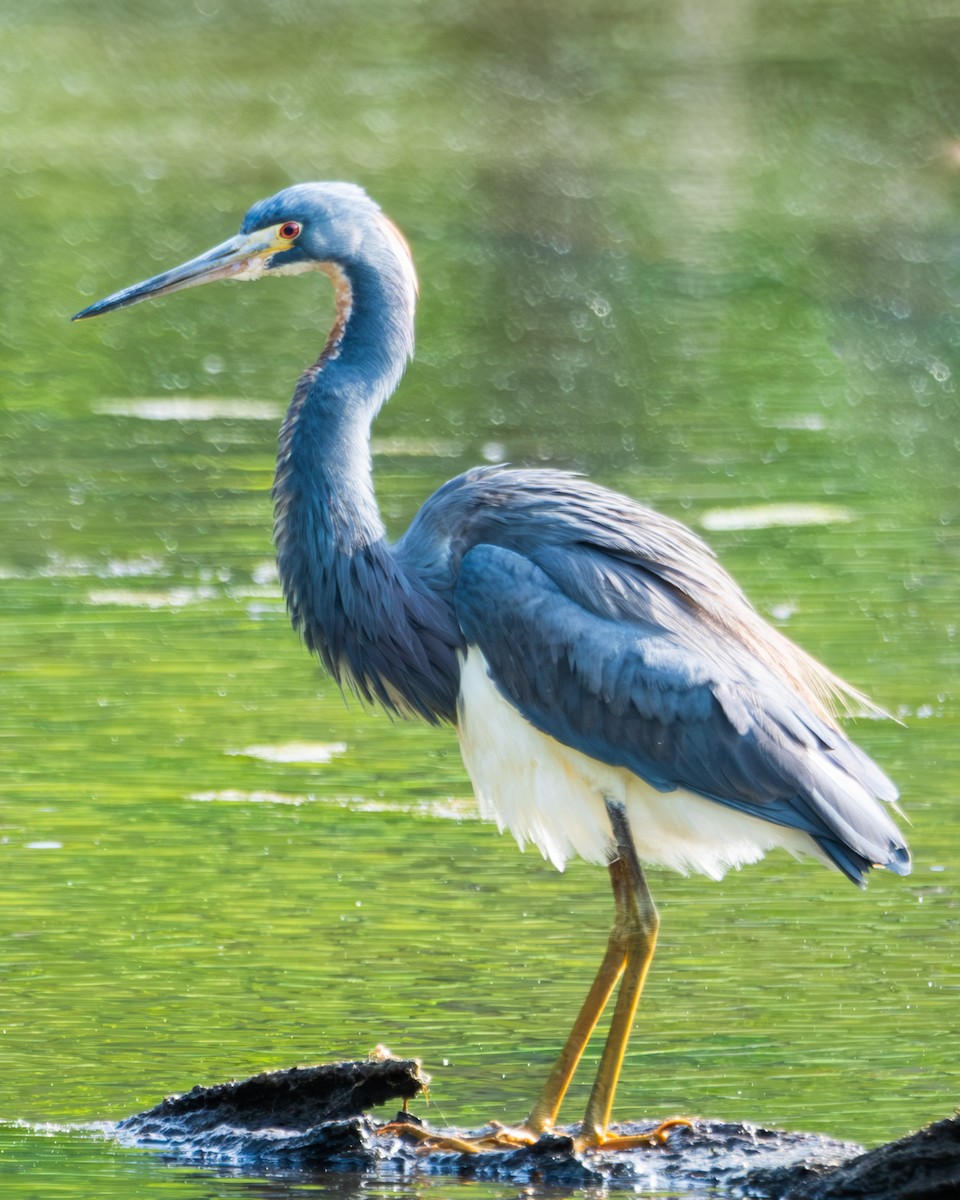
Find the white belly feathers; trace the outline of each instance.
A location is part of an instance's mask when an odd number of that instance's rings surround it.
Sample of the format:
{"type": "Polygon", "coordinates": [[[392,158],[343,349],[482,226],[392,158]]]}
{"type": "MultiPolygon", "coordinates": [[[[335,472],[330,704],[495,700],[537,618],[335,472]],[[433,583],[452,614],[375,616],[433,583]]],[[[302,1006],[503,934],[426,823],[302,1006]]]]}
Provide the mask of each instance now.
{"type": "Polygon", "coordinates": [[[659,792],[628,770],[600,763],[535,729],[501,693],[491,679],[482,653],[472,645],[464,658],[461,677],[459,735],[463,759],[478,798],[481,816],[512,832],[521,849],[530,841],[561,871],[574,853],[592,863],[607,864],[616,856],[604,798],[625,804],[638,856],[647,863],[720,878],[727,869],[759,860],[768,850],[780,846],[795,854],[805,853],[827,861],[810,836],[797,830],[774,825],[685,791],[659,792]]]}

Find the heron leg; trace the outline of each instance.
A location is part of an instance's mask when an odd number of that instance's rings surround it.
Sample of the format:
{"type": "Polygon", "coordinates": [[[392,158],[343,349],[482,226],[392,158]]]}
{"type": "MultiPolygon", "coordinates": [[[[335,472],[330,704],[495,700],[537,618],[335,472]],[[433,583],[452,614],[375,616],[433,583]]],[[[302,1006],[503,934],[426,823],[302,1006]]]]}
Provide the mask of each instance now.
{"type": "Polygon", "coordinates": [[[502,1149],[531,1144],[555,1123],[561,1104],[586,1046],[627,964],[631,932],[630,903],[635,890],[632,876],[619,849],[618,832],[618,856],[609,867],[615,902],[615,917],[604,956],[590,989],[565,1043],[548,1076],[527,1120],[520,1127],[507,1127],[493,1121],[490,1132],[466,1139],[405,1125],[401,1128],[393,1123],[379,1131],[385,1134],[397,1132],[417,1142],[424,1151],[435,1149],[474,1153],[489,1149],[502,1149]]]}
{"type": "Polygon", "coordinates": [[[561,1104],[585,1048],[612,993],[626,966],[629,929],[625,917],[630,884],[622,859],[618,857],[609,866],[615,901],[616,916],[609,937],[605,954],[591,987],[565,1043],[546,1081],[526,1123],[526,1128],[538,1133],[551,1128],[556,1120],[561,1104]]]}
{"type": "Polygon", "coordinates": [[[447,1150],[476,1152],[486,1149],[499,1149],[533,1143],[540,1134],[552,1128],[581,1056],[617,983],[623,974],[627,961],[630,928],[627,916],[633,887],[631,877],[622,859],[619,855],[609,866],[615,901],[615,919],[604,956],[590,989],[567,1039],[548,1076],[527,1120],[520,1127],[512,1128],[493,1123],[491,1133],[465,1140],[406,1126],[401,1130],[392,1123],[380,1131],[387,1134],[398,1131],[418,1141],[425,1150],[438,1148],[447,1150]]]}
{"type": "Polygon", "coordinates": [[[623,1138],[607,1134],[612,1105],[636,1011],[647,973],[654,954],[659,926],[659,918],[635,849],[624,806],[607,798],[606,805],[616,842],[618,859],[611,865],[616,909],[616,929],[621,929],[625,950],[625,963],[622,969],[622,979],[610,1027],[586,1110],[578,1142],[585,1148],[604,1146],[623,1149],[650,1144],[662,1139],[660,1132],[664,1127],[636,1138],[623,1138]]]}
{"type": "Polygon", "coordinates": [[[615,839],[617,856],[609,867],[615,905],[615,917],[602,962],[573,1027],[525,1124],[515,1129],[493,1122],[490,1130],[475,1137],[461,1138],[394,1124],[384,1127],[383,1134],[398,1132],[415,1139],[424,1151],[441,1150],[477,1153],[486,1150],[502,1150],[530,1144],[553,1125],[580,1058],[618,981],[620,986],[608,1035],[576,1145],[579,1150],[599,1149],[624,1150],[657,1146],[665,1141],[671,1127],[692,1124],[685,1118],[671,1118],[643,1135],[620,1135],[607,1133],[613,1101],[638,1002],[655,949],[659,919],[638,858],[623,805],[608,799],[606,805],[615,839]]]}

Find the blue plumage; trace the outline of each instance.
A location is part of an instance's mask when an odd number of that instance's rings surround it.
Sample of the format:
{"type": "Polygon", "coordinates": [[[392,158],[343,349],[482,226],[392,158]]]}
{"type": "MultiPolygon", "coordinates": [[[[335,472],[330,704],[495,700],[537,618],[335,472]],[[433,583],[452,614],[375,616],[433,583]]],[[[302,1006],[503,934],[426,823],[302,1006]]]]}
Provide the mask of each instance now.
{"type": "Polygon", "coordinates": [[[397,385],[412,351],[416,277],[401,235],[360,188],[345,184],[304,184],[283,191],[251,207],[237,236],[196,259],[83,310],[83,318],[213,279],[324,271],[335,285],[336,318],[318,361],[302,374],[281,431],[274,494],[278,566],[293,623],[337,680],[391,710],[456,724],[483,811],[562,865],[571,851],[609,864],[618,914],[595,986],[526,1126],[534,1134],[552,1124],[574,1068],[610,991],[623,974],[618,1004],[583,1126],[584,1144],[602,1145],[626,1039],[655,939],[657,922],[638,857],[717,875],[776,846],[817,854],[859,883],[872,865],[908,872],[907,846],[879,802],[896,799],[894,784],[842,732],[832,711],[836,700],[868,703],[761,619],[700,539],[679,523],[570,474],[544,470],[476,469],[448,482],[430,498],[395,547],[388,543],[373,492],[369,446],[370,423],[397,385]]]}
{"type": "MultiPolygon", "coordinates": [[[[720,629],[710,630],[693,598],[675,583],[669,592],[652,586],[650,561],[631,564],[621,552],[605,555],[596,530],[581,529],[579,543],[561,541],[544,513],[517,537],[504,530],[499,537],[522,550],[491,544],[494,530],[484,530],[486,541],[468,550],[459,565],[455,595],[457,618],[467,642],[478,645],[500,690],[537,728],[590,757],[631,770],[664,793],[680,787],[768,821],[805,830],[851,879],[859,881],[873,863],[904,871],[908,862],[899,833],[877,804],[851,811],[832,776],[821,780],[815,770],[821,757],[880,797],[895,799],[894,786],[844,735],[776,676],[774,669],[720,629]],[[605,587],[590,589],[589,597],[603,597],[587,606],[586,585],[605,575],[605,587]]],[[[709,564],[707,552],[690,536],[684,550],[688,572],[674,562],[674,580],[696,569],[698,554],[709,564]]],[[[535,472],[503,472],[494,483],[520,491],[525,481],[544,483],[535,472]]],[[[574,478],[551,475],[552,486],[576,497],[585,485],[574,478]]],[[[621,530],[636,508],[624,498],[618,506],[621,530]]],[[[772,644],[767,657],[775,667],[781,646],[772,644]]],[[[643,511],[647,524],[661,519],[643,511]]]]}

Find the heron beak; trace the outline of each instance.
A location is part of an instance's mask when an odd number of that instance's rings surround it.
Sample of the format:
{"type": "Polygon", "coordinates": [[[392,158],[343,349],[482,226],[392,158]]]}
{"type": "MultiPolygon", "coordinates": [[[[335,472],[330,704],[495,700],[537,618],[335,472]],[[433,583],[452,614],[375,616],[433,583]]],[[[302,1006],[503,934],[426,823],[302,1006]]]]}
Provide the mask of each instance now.
{"type": "Polygon", "coordinates": [[[289,248],[289,244],[278,240],[275,229],[261,229],[251,233],[238,235],[186,263],[117,292],[89,306],[76,314],[71,320],[81,320],[135,304],[146,299],[159,297],[178,290],[225,278],[246,280],[258,278],[266,269],[272,256],[279,251],[289,248]]]}

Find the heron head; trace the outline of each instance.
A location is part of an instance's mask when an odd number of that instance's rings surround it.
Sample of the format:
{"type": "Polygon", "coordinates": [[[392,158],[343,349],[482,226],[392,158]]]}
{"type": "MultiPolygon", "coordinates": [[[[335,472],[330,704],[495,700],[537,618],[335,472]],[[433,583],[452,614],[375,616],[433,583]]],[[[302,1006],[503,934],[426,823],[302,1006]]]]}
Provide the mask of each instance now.
{"type": "Polygon", "coordinates": [[[186,263],[117,292],[75,314],[74,320],[84,319],[186,288],[221,279],[251,280],[270,274],[295,274],[318,269],[338,277],[362,270],[398,274],[412,297],[416,295],[416,279],[409,249],[397,229],[359,186],[345,183],[308,183],[293,186],[253,205],[243,220],[239,234],[186,263]]]}

